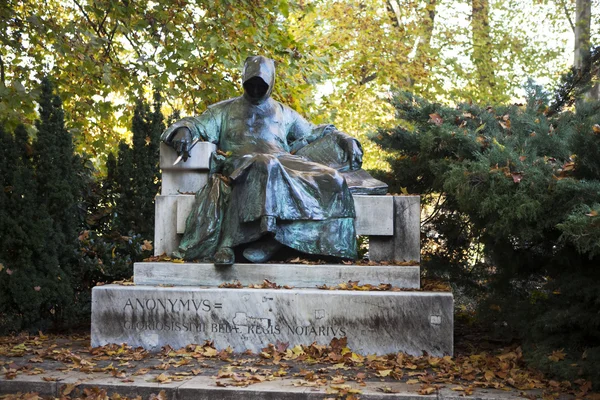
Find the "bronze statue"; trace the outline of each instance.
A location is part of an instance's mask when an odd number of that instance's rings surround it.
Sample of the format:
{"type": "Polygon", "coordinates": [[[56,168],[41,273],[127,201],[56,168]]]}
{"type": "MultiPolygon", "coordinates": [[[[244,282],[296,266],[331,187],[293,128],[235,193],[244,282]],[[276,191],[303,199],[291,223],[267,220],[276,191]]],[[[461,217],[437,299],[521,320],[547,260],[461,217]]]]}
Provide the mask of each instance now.
{"type": "Polygon", "coordinates": [[[352,259],[356,259],[355,212],[351,192],[342,172],[359,171],[362,163],[362,149],[357,140],[337,130],[331,125],[314,126],[293,110],[271,98],[275,77],[274,60],[260,56],[246,59],[243,74],[244,95],[210,106],[201,116],[184,118],[171,126],[163,133],[162,140],[173,147],[184,161],[189,157],[189,149],[199,140],[215,143],[220,150],[211,157],[211,171],[207,185],[198,192],[193,210],[187,219],[185,232],[179,248],[179,255],[187,260],[201,259],[211,260],[217,265],[231,265],[234,261],[234,248],[241,246],[245,258],[253,262],[265,262],[284,245],[305,253],[352,259]]]}

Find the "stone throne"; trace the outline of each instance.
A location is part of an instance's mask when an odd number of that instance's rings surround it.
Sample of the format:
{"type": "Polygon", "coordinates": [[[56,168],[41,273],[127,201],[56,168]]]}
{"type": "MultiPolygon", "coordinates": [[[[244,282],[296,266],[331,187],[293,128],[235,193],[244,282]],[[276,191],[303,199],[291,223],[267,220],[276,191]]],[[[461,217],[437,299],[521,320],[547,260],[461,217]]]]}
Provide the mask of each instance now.
{"type": "MultiPolygon", "coordinates": [[[[366,180],[361,169],[346,176],[355,203],[357,235],[368,235],[370,261],[403,262],[415,261],[415,265],[357,265],[249,264],[237,263],[227,268],[217,268],[211,263],[143,262],[134,264],[134,286],[105,285],[93,289],[92,312],[92,346],[114,343],[125,343],[153,350],[169,345],[175,348],[211,340],[219,348],[231,347],[236,352],[250,350],[257,352],[270,343],[282,342],[290,345],[318,343],[327,344],[335,337],[348,337],[348,346],[355,352],[382,354],[401,352],[418,355],[425,351],[432,355],[440,356],[453,353],[453,298],[450,292],[420,292],[420,243],[420,196],[394,196],[385,194],[387,187],[377,180],[366,180]],[[361,285],[389,284],[406,291],[366,291],[318,290],[318,286],[334,287],[348,281],[359,281],[361,285]],[[266,280],[291,289],[248,288],[266,280]],[[233,281],[239,282],[245,288],[233,289],[218,286],[233,281]]],[[[162,191],[156,198],[154,255],[171,254],[177,249],[197,191],[207,183],[210,155],[217,149],[213,143],[201,142],[194,147],[187,162],[173,165],[177,155],[171,147],[161,143],[160,164],[162,171],[162,191]]]]}

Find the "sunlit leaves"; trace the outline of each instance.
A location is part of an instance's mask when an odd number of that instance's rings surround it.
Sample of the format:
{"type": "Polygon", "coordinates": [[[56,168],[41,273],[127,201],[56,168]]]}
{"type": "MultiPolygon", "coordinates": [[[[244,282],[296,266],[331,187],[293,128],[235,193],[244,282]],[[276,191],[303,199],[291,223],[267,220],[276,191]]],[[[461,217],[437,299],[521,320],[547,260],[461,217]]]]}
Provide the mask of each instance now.
{"type": "Polygon", "coordinates": [[[279,61],[280,79],[277,94],[283,100],[290,98],[299,107],[310,97],[301,74],[296,74],[298,64],[302,70],[312,71],[320,63],[308,58],[300,64],[298,60],[311,48],[295,38],[286,25],[286,18],[299,6],[286,0],[273,0],[257,6],[250,1],[194,3],[186,0],[177,2],[160,1],[143,5],[112,0],[78,0],[71,2],[11,2],[1,10],[8,14],[1,21],[0,37],[5,45],[0,52],[4,67],[4,87],[0,82],[0,89],[6,92],[0,103],[0,120],[31,122],[35,116],[31,99],[37,95],[33,89],[43,73],[50,73],[61,89],[70,129],[77,139],[78,150],[103,158],[115,147],[127,127],[135,100],[147,96],[154,87],[163,92],[168,107],[180,109],[189,114],[199,113],[208,105],[238,94],[240,71],[246,56],[260,52],[279,61]]]}

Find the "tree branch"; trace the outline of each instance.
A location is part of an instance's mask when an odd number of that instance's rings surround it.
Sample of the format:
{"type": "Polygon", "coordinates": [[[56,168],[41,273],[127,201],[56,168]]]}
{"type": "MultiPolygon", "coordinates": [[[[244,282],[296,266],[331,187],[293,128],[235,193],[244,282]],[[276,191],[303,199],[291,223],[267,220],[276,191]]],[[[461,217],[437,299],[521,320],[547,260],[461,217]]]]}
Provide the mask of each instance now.
{"type": "Polygon", "coordinates": [[[99,31],[96,25],[91,19],[83,7],[79,2],[78,0],[73,0],[74,2],[80,10],[82,14],[83,14],[85,18],[91,26],[94,31],[98,36],[98,37],[102,37],[102,35],[99,31]]]}
{"type": "Polygon", "coordinates": [[[377,75],[377,73],[373,73],[367,76],[364,76],[359,83],[361,85],[363,85],[367,83],[376,79],[377,75]]]}
{"type": "Polygon", "coordinates": [[[397,28],[401,26],[401,23],[400,12],[398,4],[393,0],[387,0],[388,8],[393,12],[395,19],[392,20],[397,24],[397,28]]]}
{"type": "Polygon", "coordinates": [[[575,32],[575,26],[573,22],[566,4],[566,2],[562,1],[560,2],[562,6],[569,23],[572,29],[573,33],[575,32]]]}
{"type": "MultiPolygon", "coordinates": [[[[108,16],[110,9],[106,11],[104,18],[99,26],[94,23],[89,15],[85,10],[78,0],[73,0],[98,37],[102,39],[106,39],[107,31],[102,27],[108,16]]],[[[112,46],[112,38],[116,29],[116,24],[115,27],[111,33],[110,38],[108,38],[108,42],[103,46],[105,49],[105,56],[107,56],[112,63],[113,60],[110,54],[110,50],[112,46]]]]}

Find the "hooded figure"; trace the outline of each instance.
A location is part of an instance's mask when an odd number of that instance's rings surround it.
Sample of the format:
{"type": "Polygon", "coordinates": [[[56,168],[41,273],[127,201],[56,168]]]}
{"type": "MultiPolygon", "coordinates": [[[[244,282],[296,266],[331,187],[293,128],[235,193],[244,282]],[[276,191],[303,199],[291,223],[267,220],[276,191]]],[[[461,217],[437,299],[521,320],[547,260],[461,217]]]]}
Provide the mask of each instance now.
{"type": "Polygon", "coordinates": [[[275,77],[274,61],[259,55],[246,60],[243,75],[244,95],[211,106],[201,116],[184,118],[171,126],[163,133],[162,139],[180,151],[183,143],[199,140],[215,143],[221,151],[211,158],[211,172],[207,185],[198,192],[193,210],[186,221],[186,229],[177,254],[187,260],[211,260],[217,265],[231,265],[234,261],[234,249],[240,247],[245,258],[253,262],[265,262],[284,245],[305,253],[352,259],[356,258],[355,213],[353,200],[346,181],[339,171],[358,170],[363,157],[360,145],[354,138],[336,130],[332,125],[314,126],[293,110],[271,98],[275,77]]]}

